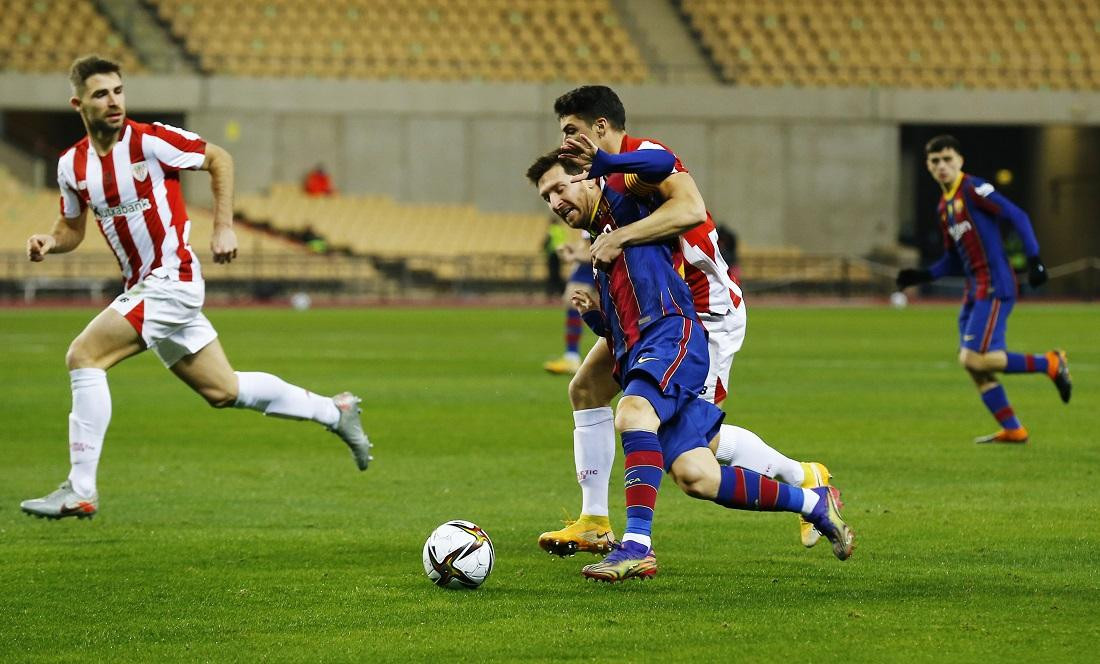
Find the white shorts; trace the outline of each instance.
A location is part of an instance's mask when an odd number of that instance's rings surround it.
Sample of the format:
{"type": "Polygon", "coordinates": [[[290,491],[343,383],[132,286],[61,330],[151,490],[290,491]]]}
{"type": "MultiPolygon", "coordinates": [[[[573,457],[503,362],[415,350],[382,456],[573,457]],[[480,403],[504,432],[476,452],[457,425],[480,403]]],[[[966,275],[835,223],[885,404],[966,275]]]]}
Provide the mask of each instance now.
{"type": "Polygon", "coordinates": [[[142,338],[146,346],[154,352],[166,367],[170,367],[184,357],[194,354],[216,339],[218,333],[202,312],[205,290],[203,281],[181,282],[153,273],[118,297],[108,306],[126,318],[142,338]]]}
{"type": "Polygon", "coordinates": [[[747,314],[745,305],[743,304],[725,315],[702,314],[698,317],[708,333],[708,349],[710,357],[710,368],[702,398],[720,405],[726,397],[729,384],[729,377],[735,353],[742,347],[746,332],[747,314]]]}

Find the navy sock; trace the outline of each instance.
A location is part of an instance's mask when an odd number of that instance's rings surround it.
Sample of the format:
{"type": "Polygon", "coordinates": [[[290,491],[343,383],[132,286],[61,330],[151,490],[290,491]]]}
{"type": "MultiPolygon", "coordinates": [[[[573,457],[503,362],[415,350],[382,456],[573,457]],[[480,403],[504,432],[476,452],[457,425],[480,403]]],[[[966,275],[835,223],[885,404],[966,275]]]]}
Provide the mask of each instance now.
{"type": "Polygon", "coordinates": [[[1020,429],[1022,425],[1016,417],[1013,410],[1008,401],[1006,393],[1002,385],[998,384],[995,387],[982,393],[981,396],[983,402],[987,408],[1004,429],[1020,429]]]}
{"type": "Polygon", "coordinates": [[[774,480],[750,470],[736,466],[722,466],[720,487],[714,502],[728,508],[759,511],[785,511],[801,513],[803,502],[803,489],[774,480]]]}
{"type": "Polygon", "coordinates": [[[625,460],[624,478],[627,517],[625,533],[651,536],[655,504],[664,466],[663,456],[656,433],[647,431],[634,430],[622,432],[622,438],[625,460]]]}

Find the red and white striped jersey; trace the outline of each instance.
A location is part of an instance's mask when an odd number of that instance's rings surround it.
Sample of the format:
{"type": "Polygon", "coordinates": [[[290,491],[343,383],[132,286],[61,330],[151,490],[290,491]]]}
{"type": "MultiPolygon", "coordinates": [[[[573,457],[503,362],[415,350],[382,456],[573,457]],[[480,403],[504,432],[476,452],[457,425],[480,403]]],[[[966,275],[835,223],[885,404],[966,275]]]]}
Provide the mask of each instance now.
{"type": "Polygon", "coordinates": [[[127,119],[118,142],[107,156],[99,157],[87,136],[63,153],[58,164],[61,215],[74,219],[86,208],[90,208],[103,235],[118,260],[127,289],[139,282],[156,269],[163,268],[170,280],[197,281],[203,279],[198,259],[188,242],[190,223],[180,188],[179,170],[200,168],[205,158],[206,143],[199,135],[166,125],[138,123],[127,119]]]}
{"type": "MultiPolygon", "coordinates": [[[[729,275],[729,268],[718,248],[718,238],[715,224],[708,210],[706,221],[680,235],[680,247],[684,260],[684,277],[692,291],[694,307],[699,314],[711,313],[722,315],[741,308],[743,294],[739,284],[729,275]]],[[[661,149],[672,152],[668,147],[653,139],[638,138],[626,135],[622,140],[620,153],[644,149],[661,149]]],[[[628,175],[624,178],[626,187],[636,194],[655,195],[653,188],[642,183],[635,177],[628,175]]],[[[672,173],[688,172],[677,156],[672,173]]]]}

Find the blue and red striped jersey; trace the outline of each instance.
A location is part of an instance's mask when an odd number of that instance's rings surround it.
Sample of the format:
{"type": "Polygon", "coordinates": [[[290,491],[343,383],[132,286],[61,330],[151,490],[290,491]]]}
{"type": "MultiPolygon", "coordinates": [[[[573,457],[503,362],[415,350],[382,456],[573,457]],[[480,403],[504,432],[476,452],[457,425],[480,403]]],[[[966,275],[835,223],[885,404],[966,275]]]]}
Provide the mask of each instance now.
{"type": "Polygon", "coordinates": [[[966,173],[960,173],[959,179],[941,198],[938,208],[938,213],[946,254],[928,268],[935,278],[952,274],[964,274],[967,280],[966,297],[973,299],[983,299],[989,297],[1008,298],[1015,297],[1018,289],[1015,274],[1004,248],[1002,236],[1008,222],[1018,234],[1028,257],[1038,256],[1039,248],[1029,217],[1025,212],[997,191],[992,184],[966,173]]]}
{"type": "MultiPolygon", "coordinates": [[[[596,280],[607,334],[616,359],[621,362],[648,326],[663,318],[672,316],[697,319],[691,291],[678,269],[682,264],[677,238],[665,243],[627,246],[608,271],[596,270],[596,280]]],[[[647,204],[637,195],[610,187],[606,179],[602,183],[601,197],[593,215],[589,231],[594,235],[609,232],[648,216],[651,211],[647,204]]],[[[644,181],[656,181],[672,172],[664,163],[655,159],[652,166],[635,167],[636,174],[644,181]],[[645,168],[651,168],[655,172],[647,173],[645,168]]]]}

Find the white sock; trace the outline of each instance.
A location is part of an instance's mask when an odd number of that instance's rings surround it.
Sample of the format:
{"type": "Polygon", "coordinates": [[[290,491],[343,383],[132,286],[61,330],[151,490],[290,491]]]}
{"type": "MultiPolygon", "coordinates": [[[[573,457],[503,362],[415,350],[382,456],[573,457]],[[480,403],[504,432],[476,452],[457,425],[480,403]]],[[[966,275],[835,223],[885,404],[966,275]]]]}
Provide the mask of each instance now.
{"type": "Polygon", "coordinates": [[[581,513],[593,516],[608,516],[608,488],[615,457],[615,433],[613,412],[609,406],[591,409],[579,410],[573,413],[575,423],[574,438],[574,454],[577,479],[582,491],[582,506],[581,513]]]}
{"type": "Polygon", "coordinates": [[[72,410],[69,415],[69,440],[71,469],[68,478],[75,492],[82,497],[89,498],[97,493],[96,478],[98,464],[106,431],[110,421],[112,410],[112,402],[105,371],[101,369],[88,368],[71,370],[72,410]]]}
{"type": "Polygon", "coordinates": [[[650,536],[632,533],[626,533],[622,539],[623,543],[631,541],[644,545],[648,549],[652,549],[652,541],[650,536]]]}
{"type": "Polygon", "coordinates": [[[809,489],[802,489],[803,493],[803,505],[801,511],[802,515],[808,515],[817,505],[820,499],[818,495],[809,489]]]}
{"type": "Polygon", "coordinates": [[[289,384],[276,376],[261,372],[235,372],[238,379],[237,399],[234,405],[239,408],[246,408],[258,411],[268,415],[292,419],[311,420],[331,428],[338,423],[340,413],[331,398],[315,394],[303,388],[289,384]]]}
{"type": "Polygon", "coordinates": [[[771,478],[800,487],[804,477],[804,472],[800,463],[787,457],[768,445],[756,434],[746,429],[732,425],[722,425],[716,455],[717,460],[723,465],[738,466],[751,470],[771,478]]]}

